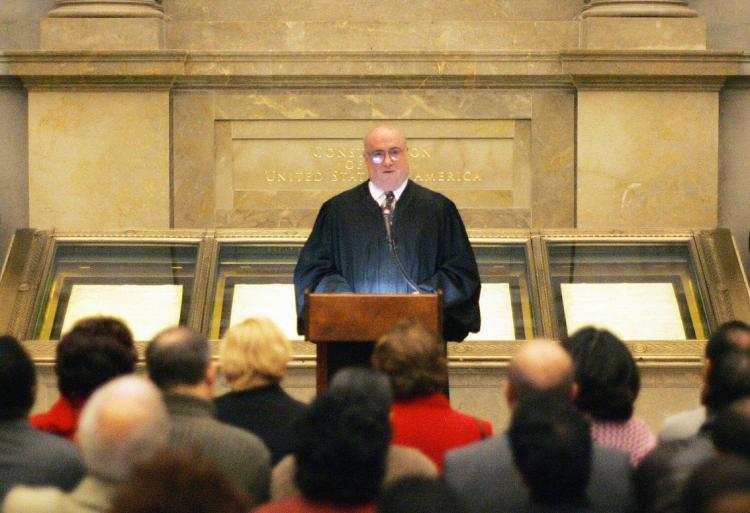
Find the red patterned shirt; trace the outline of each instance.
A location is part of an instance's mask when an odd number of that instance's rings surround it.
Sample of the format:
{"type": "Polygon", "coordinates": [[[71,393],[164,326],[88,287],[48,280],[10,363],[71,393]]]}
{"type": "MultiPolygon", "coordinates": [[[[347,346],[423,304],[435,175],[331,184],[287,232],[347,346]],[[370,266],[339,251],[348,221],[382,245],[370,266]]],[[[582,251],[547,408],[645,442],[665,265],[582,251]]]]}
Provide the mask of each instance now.
{"type": "Polygon", "coordinates": [[[600,444],[622,450],[629,454],[631,464],[635,467],[656,445],[656,438],[645,421],[633,415],[627,422],[598,421],[593,420],[591,430],[592,439],[600,444]]]}

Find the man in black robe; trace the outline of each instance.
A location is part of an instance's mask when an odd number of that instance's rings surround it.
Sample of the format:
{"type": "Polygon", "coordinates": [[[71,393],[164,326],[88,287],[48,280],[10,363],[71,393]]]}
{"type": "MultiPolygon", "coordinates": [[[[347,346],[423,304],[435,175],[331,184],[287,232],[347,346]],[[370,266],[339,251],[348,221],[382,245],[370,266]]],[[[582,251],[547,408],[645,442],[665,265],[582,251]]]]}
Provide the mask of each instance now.
{"type": "Polygon", "coordinates": [[[409,170],[407,143],[399,129],[391,126],[377,126],[365,138],[364,158],[369,172],[369,180],[326,201],[321,208],[310,236],[302,250],[294,274],[299,334],[304,332],[304,291],[378,294],[415,293],[414,285],[422,292],[443,291],[443,336],[445,340],[462,341],[470,332],[477,332],[480,327],[479,297],[480,283],[477,265],[463,222],[454,203],[444,196],[408,180],[409,170]],[[388,229],[406,275],[400,271],[388,235],[388,229]],[[383,210],[391,191],[393,205],[383,210]]]}

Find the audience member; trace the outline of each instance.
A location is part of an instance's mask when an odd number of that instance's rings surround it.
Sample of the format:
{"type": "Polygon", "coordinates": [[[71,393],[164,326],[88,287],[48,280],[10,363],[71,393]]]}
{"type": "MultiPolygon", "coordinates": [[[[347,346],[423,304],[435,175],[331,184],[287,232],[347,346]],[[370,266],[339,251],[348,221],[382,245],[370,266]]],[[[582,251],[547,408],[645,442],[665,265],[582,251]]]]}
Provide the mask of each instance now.
{"type": "Polygon", "coordinates": [[[375,502],[380,492],[385,468],[385,461],[391,433],[388,419],[383,410],[373,401],[364,400],[360,391],[345,387],[333,387],[316,397],[296,423],[296,445],[294,453],[296,460],[295,481],[301,492],[301,496],[275,501],[255,510],[259,513],[331,513],[335,512],[362,513],[375,511],[375,502]]]}
{"type": "Polygon", "coordinates": [[[160,451],[151,458],[135,466],[129,479],[120,485],[112,501],[112,513],[247,513],[249,506],[249,498],[246,493],[238,488],[212,461],[203,459],[198,455],[187,453],[178,453],[167,449],[160,451]]]}
{"type": "Polygon", "coordinates": [[[586,513],[592,511],[586,497],[586,488],[590,478],[592,462],[592,441],[589,422],[567,400],[542,394],[531,394],[522,400],[514,411],[508,434],[514,463],[529,491],[529,504],[526,511],[537,513],[586,513]]]}
{"type": "Polygon", "coordinates": [[[572,356],[575,368],[575,380],[579,389],[574,403],[578,409],[589,416],[591,420],[591,436],[597,443],[629,452],[631,464],[635,467],[656,445],[656,439],[646,422],[634,414],[634,404],[640,390],[640,378],[639,371],[630,351],[621,340],[608,331],[590,327],[579,330],[561,343],[572,356]]]}
{"type": "Polygon", "coordinates": [[[402,321],[387,332],[376,342],[372,358],[373,366],[389,376],[395,397],[392,409],[393,444],[412,447],[420,450],[432,460],[440,471],[443,466],[443,459],[446,451],[492,436],[492,425],[488,422],[460,412],[451,407],[448,399],[442,392],[448,382],[448,370],[445,346],[437,336],[415,322],[402,321]]]}
{"type": "Polygon", "coordinates": [[[385,488],[379,501],[378,513],[465,513],[463,506],[453,492],[441,481],[433,478],[412,476],[400,480],[385,488]]]}
{"type": "Polygon", "coordinates": [[[750,462],[745,458],[734,456],[717,456],[708,460],[699,466],[688,480],[682,499],[682,510],[691,513],[747,513],[750,509],[750,462]]]}
{"type": "Polygon", "coordinates": [[[725,408],[717,415],[710,425],[710,436],[716,450],[722,453],[738,455],[750,459],[750,397],[733,402],[730,406],[725,408]]]}
{"type": "MultiPolygon", "coordinates": [[[[389,417],[392,400],[392,394],[388,378],[377,370],[361,367],[347,367],[337,372],[330,383],[329,390],[344,389],[352,398],[366,403],[379,415],[386,419],[389,417]]],[[[384,486],[410,476],[416,476],[433,478],[437,476],[437,471],[433,462],[417,449],[390,444],[387,451],[385,473],[383,479],[384,486]]],[[[296,496],[300,493],[294,481],[296,470],[296,460],[294,455],[288,455],[279,462],[272,471],[271,488],[271,500],[277,500],[296,496]]]]}
{"type": "Polygon", "coordinates": [[[80,480],[84,472],[83,465],[73,444],[56,436],[30,428],[28,421],[28,414],[35,400],[36,386],[36,376],[33,362],[17,340],[10,336],[2,336],[0,340],[0,502],[11,487],[18,484],[55,486],[67,491],[73,488],[80,480]]]}
{"type": "Polygon", "coordinates": [[[184,327],[173,327],[160,332],[146,348],[146,363],[149,377],[162,390],[164,400],[172,422],[170,441],[172,447],[187,450],[194,450],[215,461],[217,465],[247,491],[256,504],[268,499],[270,472],[270,453],[259,438],[245,430],[220,422],[214,418],[213,388],[217,373],[217,364],[212,362],[209,343],[204,336],[184,327]]]}
{"type": "MultiPolygon", "coordinates": [[[[673,440],[659,444],[655,450],[642,461],[635,474],[635,483],[638,494],[639,510],[645,513],[671,513],[680,511],[680,498],[686,481],[694,469],[716,453],[712,441],[712,421],[707,421],[698,434],[688,438],[673,440]]],[[[712,419],[717,416],[733,402],[745,397],[750,397],[750,355],[738,349],[731,349],[714,356],[708,369],[703,394],[703,400],[708,418],[712,419]]]]}
{"type": "Polygon", "coordinates": [[[106,382],[115,377],[133,372],[137,361],[137,354],[131,333],[127,326],[117,319],[109,317],[91,317],[79,321],[62,338],[56,348],[55,372],[57,376],[60,397],[47,412],[31,416],[31,426],[41,430],[71,439],[76,431],[79,415],[84,404],[93,391],[106,382]]]}
{"type": "Polygon", "coordinates": [[[219,420],[250,431],[262,439],[271,453],[273,464],[277,463],[285,455],[291,453],[293,445],[292,428],[293,422],[302,412],[304,404],[290,397],[279,385],[286,372],[291,355],[291,346],[287,338],[271,319],[264,318],[250,318],[230,328],[226,333],[220,349],[220,367],[232,391],[219,397],[215,401],[217,416],[219,420]]]}
{"type": "MultiPolygon", "coordinates": [[[[703,373],[704,389],[706,385],[706,378],[712,362],[721,354],[728,350],[739,349],[745,351],[750,351],[750,325],[736,320],[722,324],[717,331],[710,338],[705,348],[704,369],[703,373]]],[[[698,433],[701,427],[706,420],[706,410],[704,404],[696,409],[681,412],[666,418],[659,433],[659,441],[662,442],[689,437],[698,433]]]]}
{"type": "Polygon", "coordinates": [[[169,421],[158,390],[146,380],[135,376],[124,376],[111,381],[98,389],[87,402],[81,414],[77,437],[87,474],[77,487],[68,494],[57,488],[32,488],[24,486],[15,487],[7,495],[2,509],[3,513],[109,513],[112,498],[118,485],[129,477],[133,465],[149,457],[157,450],[166,444],[169,430],[169,421]]]}
{"type": "MultiPolygon", "coordinates": [[[[486,440],[446,453],[443,477],[448,485],[458,494],[467,509],[473,513],[508,512],[524,511],[529,497],[513,462],[507,433],[502,433],[486,440]]],[[[505,397],[511,412],[530,393],[539,393],[573,402],[578,388],[574,382],[574,369],[572,359],[559,343],[549,340],[533,340],[522,345],[511,362],[504,388],[505,397]]],[[[627,453],[594,443],[593,449],[591,477],[587,489],[587,496],[593,509],[598,512],[621,513],[632,511],[633,493],[630,480],[631,469],[627,453]]]]}

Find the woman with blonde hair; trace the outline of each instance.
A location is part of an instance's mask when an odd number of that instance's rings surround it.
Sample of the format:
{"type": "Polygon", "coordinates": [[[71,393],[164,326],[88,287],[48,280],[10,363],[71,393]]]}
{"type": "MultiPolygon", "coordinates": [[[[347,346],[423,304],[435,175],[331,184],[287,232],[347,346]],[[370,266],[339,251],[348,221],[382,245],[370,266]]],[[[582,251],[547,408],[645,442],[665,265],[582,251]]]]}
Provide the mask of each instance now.
{"type": "Polygon", "coordinates": [[[217,419],[252,432],[262,439],[271,453],[274,464],[293,449],[293,438],[292,425],[304,408],[304,404],[294,399],[283,390],[280,383],[287,371],[287,365],[291,357],[291,346],[289,340],[271,319],[260,317],[252,317],[228,329],[221,344],[220,353],[220,365],[231,391],[215,399],[217,419]]]}

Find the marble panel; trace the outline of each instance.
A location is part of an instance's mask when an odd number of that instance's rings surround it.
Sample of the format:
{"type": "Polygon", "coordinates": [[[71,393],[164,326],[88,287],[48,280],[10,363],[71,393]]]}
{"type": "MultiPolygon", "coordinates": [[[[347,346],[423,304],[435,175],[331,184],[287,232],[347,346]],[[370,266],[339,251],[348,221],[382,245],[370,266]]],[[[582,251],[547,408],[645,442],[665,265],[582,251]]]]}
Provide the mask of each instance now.
{"type": "Polygon", "coordinates": [[[530,174],[532,182],[531,209],[533,216],[531,225],[535,228],[575,227],[575,120],[576,98],[575,92],[571,90],[553,91],[534,91],[532,98],[533,112],[531,124],[531,167],[530,174]]]}
{"type": "Polygon", "coordinates": [[[169,128],[169,92],[51,92],[31,91],[29,96],[29,224],[39,229],[90,230],[169,228],[170,223],[169,128]]]}
{"type": "Polygon", "coordinates": [[[264,21],[277,19],[339,22],[343,20],[366,22],[373,24],[386,24],[392,21],[483,20],[511,19],[570,20],[581,12],[584,0],[505,0],[501,1],[463,0],[433,0],[429,2],[415,2],[411,4],[396,0],[362,0],[355,2],[344,0],[254,0],[251,9],[245,0],[163,0],[165,15],[175,20],[221,21],[253,20],[264,21]]]}
{"type": "Polygon", "coordinates": [[[623,17],[589,17],[581,21],[582,48],[590,49],[669,50],[700,50],[706,48],[707,34],[707,27],[705,18],[672,18],[638,17],[629,18],[623,17]]]}
{"type": "Polygon", "coordinates": [[[28,156],[27,133],[27,101],[26,92],[22,89],[0,88],[0,119],[5,120],[0,125],[0,139],[3,143],[0,147],[0,268],[3,264],[13,235],[16,229],[28,227],[28,156]]]}
{"type": "Polygon", "coordinates": [[[215,100],[213,93],[188,93],[180,92],[172,95],[172,116],[173,220],[175,228],[200,228],[214,226],[215,187],[216,172],[214,160],[215,100]]]}
{"type": "Polygon", "coordinates": [[[428,91],[361,93],[274,91],[259,93],[206,93],[176,92],[173,99],[174,221],[177,227],[310,227],[321,203],[331,195],[366,179],[361,137],[375,124],[388,120],[402,126],[410,142],[412,178],[451,197],[475,227],[530,227],[532,186],[530,99],[529,93],[476,91],[466,95],[454,90],[428,91]]]}
{"type": "Polygon", "coordinates": [[[93,18],[46,18],[41,21],[41,28],[40,47],[44,50],[113,50],[156,50],[164,48],[165,33],[163,20],[156,18],[93,18]]]}
{"type": "Polygon", "coordinates": [[[702,228],[716,228],[718,217],[718,92],[653,92],[580,91],[578,96],[577,227],[586,229],[674,228],[679,227],[702,228]]]}
{"type": "Polygon", "coordinates": [[[739,89],[726,89],[721,93],[720,104],[720,144],[719,148],[720,160],[719,183],[719,226],[730,228],[736,240],[737,247],[746,271],[750,268],[750,255],[748,251],[748,235],[750,231],[750,218],[747,206],[750,195],[750,153],[737,149],[750,147],[750,87],[739,89]]]}
{"type": "Polygon", "coordinates": [[[166,26],[167,48],[201,51],[339,51],[345,41],[347,51],[463,51],[519,49],[553,50],[563,48],[577,48],[579,44],[579,21],[515,21],[511,22],[479,21],[427,22],[373,24],[369,22],[347,21],[330,22],[287,21],[281,20],[264,21],[171,21],[166,26]]]}

